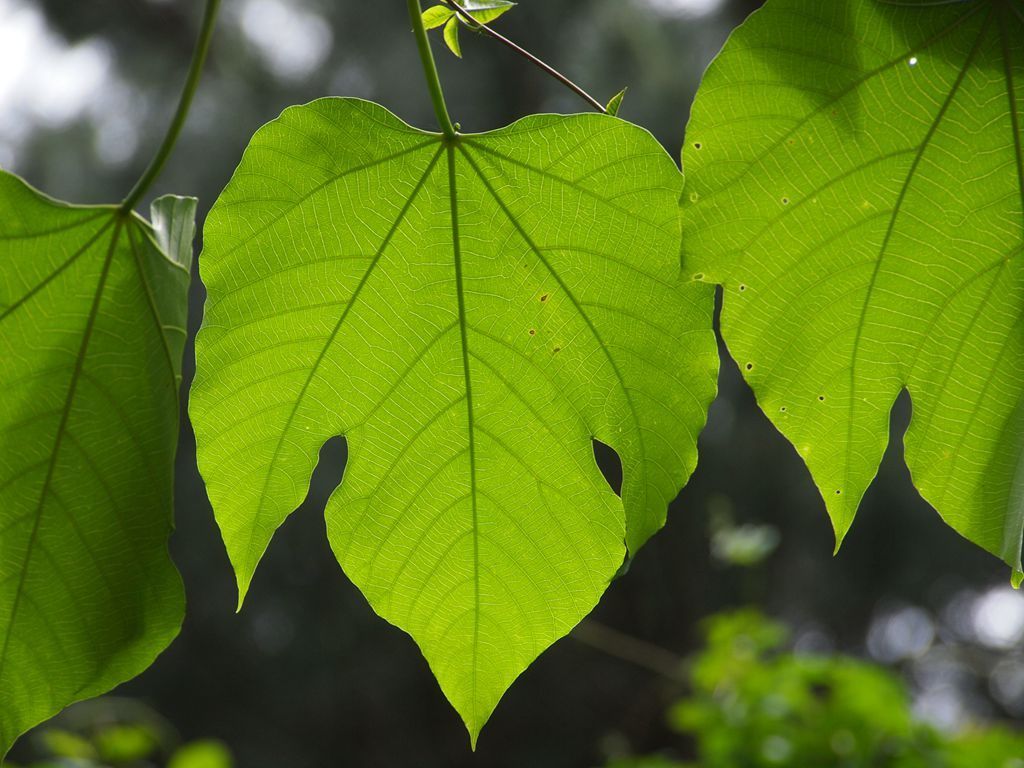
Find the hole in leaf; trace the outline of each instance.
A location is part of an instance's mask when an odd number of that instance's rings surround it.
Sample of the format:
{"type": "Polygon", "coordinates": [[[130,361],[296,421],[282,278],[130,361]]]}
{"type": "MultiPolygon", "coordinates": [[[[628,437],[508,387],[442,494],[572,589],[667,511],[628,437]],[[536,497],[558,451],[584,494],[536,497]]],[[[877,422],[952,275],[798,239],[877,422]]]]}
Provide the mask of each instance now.
{"type": "Polygon", "coordinates": [[[819,394],[818,399],[820,402],[824,402],[825,401],[825,397],[824,395],[820,395],[819,394]]]}
{"type": "Polygon", "coordinates": [[[556,354],[560,352],[562,348],[557,346],[553,348],[553,353],[556,354]]]}
{"type": "Polygon", "coordinates": [[[694,142],[693,146],[695,150],[701,150],[703,146],[701,142],[694,142]]]}
{"type": "Polygon", "coordinates": [[[326,440],[320,448],[304,499],[280,526],[262,559],[245,604],[244,612],[249,618],[248,631],[259,650],[266,652],[287,642],[288,626],[302,611],[314,610],[314,604],[305,600],[311,594],[330,595],[332,599],[343,599],[336,589],[345,587],[336,580],[337,560],[325,535],[325,511],[328,500],[341,483],[347,463],[347,442],[344,436],[336,435],[326,440]],[[256,586],[260,580],[276,585],[269,592],[256,586]],[[271,614],[275,620],[268,625],[271,614]]]}
{"type": "Polygon", "coordinates": [[[739,292],[744,292],[747,290],[747,286],[744,284],[740,284],[738,288],[739,292]]]}
{"type": "Polygon", "coordinates": [[[753,369],[753,363],[748,362],[745,366],[745,369],[748,370],[748,371],[753,369]]]}
{"type": "Polygon", "coordinates": [[[545,293],[541,295],[539,299],[542,303],[547,301],[549,297],[549,294],[545,293]]]}
{"type": "Polygon", "coordinates": [[[782,197],[781,201],[783,205],[788,205],[790,201],[791,200],[787,197],[782,197]]]}
{"type": "Polygon", "coordinates": [[[598,467],[607,482],[615,494],[621,497],[621,492],[623,473],[621,460],[616,451],[609,446],[594,438],[592,442],[595,459],[598,467]]]}
{"type": "Polygon", "coordinates": [[[347,442],[344,436],[337,435],[328,439],[320,448],[317,462],[311,475],[309,489],[303,504],[311,504],[320,509],[324,508],[327,500],[341,483],[347,461],[347,442]]]}
{"type": "Polygon", "coordinates": [[[535,336],[536,334],[536,329],[532,328],[528,330],[528,332],[530,336],[535,336]]]}

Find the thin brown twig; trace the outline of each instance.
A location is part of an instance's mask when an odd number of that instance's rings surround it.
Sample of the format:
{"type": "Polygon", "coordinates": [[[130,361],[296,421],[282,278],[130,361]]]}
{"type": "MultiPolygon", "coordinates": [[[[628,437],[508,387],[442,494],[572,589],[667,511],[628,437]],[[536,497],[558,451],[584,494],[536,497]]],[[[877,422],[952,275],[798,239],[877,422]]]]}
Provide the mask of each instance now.
{"type": "Polygon", "coordinates": [[[476,21],[469,12],[454,0],[442,0],[442,2],[463,19],[472,30],[481,32],[504,44],[512,50],[535,65],[573,91],[597,111],[607,113],[606,107],[598,101],[582,88],[567,77],[552,67],[504,36],[492,29],[488,25],[476,21]]]}
{"type": "Polygon", "coordinates": [[[666,649],[644,640],[633,637],[591,619],[587,619],[580,623],[571,633],[572,638],[603,653],[646,669],[674,682],[682,683],[687,681],[684,661],[681,657],[666,649]]]}

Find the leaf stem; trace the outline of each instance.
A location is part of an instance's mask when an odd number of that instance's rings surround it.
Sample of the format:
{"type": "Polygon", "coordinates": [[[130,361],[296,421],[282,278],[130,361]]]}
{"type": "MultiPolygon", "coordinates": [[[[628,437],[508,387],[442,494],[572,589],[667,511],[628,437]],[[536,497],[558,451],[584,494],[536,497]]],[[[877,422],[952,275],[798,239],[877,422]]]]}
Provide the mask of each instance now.
{"type": "Polygon", "coordinates": [[[425,27],[422,18],[422,10],[419,0],[407,0],[407,6],[421,61],[437,120],[446,139],[454,139],[457,132],[452,122],[447,109],[436,66],[425,27]]]}
{"type": "Polygon", "coordinates": [[[120,209],[126,213],[132,210],[162,171],[172,151],[186,120],[210,45],[220,0],[207,0],[204,16],[184,86],[174,115],[163,141],[149,165],[121,204],[120,209]]]}
{"type": "Polygon", "coordinates": [[[585,619],[572,632],[570,636],[577,641],[606,654],[650,671],[669,680],[679,683],[687,681],[684,659],[670,651],[648,642],[625,634],[592,619],[585,619]]]}
{"type": "Polygon", "coordinates": [[[469,12],[454,0],[440,0],[462,18],[471,29],[485,34],[500,42],[566,86],[596,110],[603,113],[607,113],[605,106],[567,77],[514,42],[492,29],[487,25],[476,21],[469,12]]]}

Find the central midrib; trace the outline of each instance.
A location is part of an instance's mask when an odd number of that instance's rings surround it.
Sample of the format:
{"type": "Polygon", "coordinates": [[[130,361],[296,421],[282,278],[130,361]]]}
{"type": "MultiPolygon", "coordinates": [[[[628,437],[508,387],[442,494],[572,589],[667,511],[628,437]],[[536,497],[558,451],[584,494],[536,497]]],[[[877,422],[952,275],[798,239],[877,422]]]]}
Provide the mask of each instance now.
{"type": "Polygon", "coordinates": [[[471,376],[462,268],[462,259],[459,229],[458,202],[455,167],[455,141],[448,141],[446,145],[448,172],[453,254],[464,379],[466,395],[468,446],[470,469],[470,491],[472,518],[474,604],[473,617],[472,662],[472,689],[471,704],[473,715],[472,720],[475,728],[477,717],[477,690],[480,613],[480,582],[479,525],[476,480],[475,434],[471,376]]]}

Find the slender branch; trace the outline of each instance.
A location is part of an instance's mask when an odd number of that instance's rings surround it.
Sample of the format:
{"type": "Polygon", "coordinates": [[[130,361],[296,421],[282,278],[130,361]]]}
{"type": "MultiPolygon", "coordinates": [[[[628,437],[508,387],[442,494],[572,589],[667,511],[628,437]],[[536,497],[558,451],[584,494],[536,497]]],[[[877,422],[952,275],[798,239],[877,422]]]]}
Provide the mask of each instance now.
{"type": "Polygon", "coordinates": [[[487,25],[476,21],[469,12],[454,0],[442,0],[443,3],[456,13],[475,31],[481,32],[500,42],[560,82],[574,92],[596,110],[603,113],[608,113],[605,107],[582,88],[567,77],[552,67],[504,36],[492,29],[487,25]]]}
{"type": "Polygon", "coordinates": [[[580,642],[606,654],[646,669],[675,682],[686,682],[683,659],[670,651],[646,641],[635,638],[591,619],[586,619],[573,630],[570,636],[580,642]]]}
{"type": "Polygon", "coordinates": [[[453,139],[456,135],[456,129],[452,122],[447,109],[436,66],[425,27],[422,18],[422,10],[419,0],[407,0],[408,11],[415,35],[421,61],[436,116],[444,136],[448,139],[453,139]]]}
{"type": "Polygon", "coordinates": [[[204,16],[184,86],[173,118],[163,141],[149,165],[121,204],[121,211],[126,212],[131,211],[159,175],[172,151],[188,115],[210,45],[220,0],[207,0],[204,16]]]}

